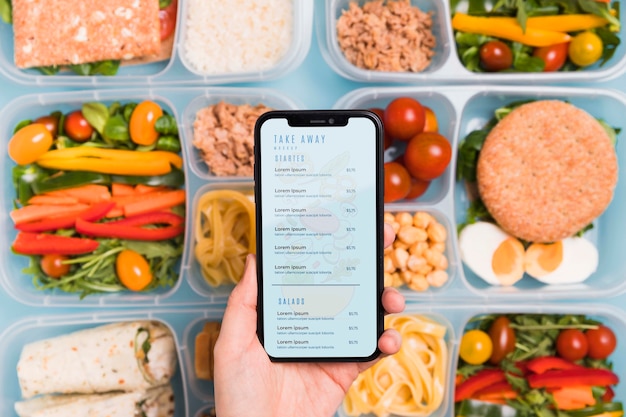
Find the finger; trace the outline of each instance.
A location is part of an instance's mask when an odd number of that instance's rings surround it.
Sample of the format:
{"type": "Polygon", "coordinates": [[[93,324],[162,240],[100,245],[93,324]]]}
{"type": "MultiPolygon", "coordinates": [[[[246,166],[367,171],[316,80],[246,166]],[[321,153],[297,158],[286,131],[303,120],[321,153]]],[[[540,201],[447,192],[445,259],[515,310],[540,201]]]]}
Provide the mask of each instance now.
{"type": "Polygon", "coordinates": [[[397,353],[400,349],[402,342],[402,338],[400,334],[397,330],[393,329],[386,329],[383,333],[379,339],[378,343],[378,347],[381,353],[377,358],[372,361],[367,362],[357,363],[357,366],[360,372],[362,372],[375,364],[382,359],[390,355],[397,353]]]}
{"type": "Polygon", "coordinates": [[[405,305],[405,298],[396,288],[392,287],[385,287],[383,291],[382,298],[382,303],[383,307],[387,313],[392,314],[396,313],[400,313],[404,311],[405,305]]]}
{"type": "Polygon", "coordinates": [[[391,225],[385,222],[384,227],[384,246],[387,247],[391,245],[395,239],[395,233],[391,225]]]}
{"type": "Polygon", "coordinates": [[[256,335],[257,317],[257,291],[256,260],[254,255],[248,255],[242,278],[232,291],[227,304],[222,322],[220,333],[226,340],[246,340],[256,335]]]}

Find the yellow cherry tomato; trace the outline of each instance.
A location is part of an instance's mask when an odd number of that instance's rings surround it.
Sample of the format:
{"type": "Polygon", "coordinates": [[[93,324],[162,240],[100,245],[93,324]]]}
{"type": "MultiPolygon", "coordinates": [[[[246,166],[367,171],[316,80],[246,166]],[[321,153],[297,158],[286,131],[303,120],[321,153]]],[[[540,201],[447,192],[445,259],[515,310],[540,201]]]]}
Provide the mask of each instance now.
{"type": "Polygon", "coordinates": [[[11,138],[8,145],[8,153],[10,158],[16,163],[20,165],[26,165],[34,162],[42,155],[49,150],[53,142],[53,136],[47,128],[45,124],[39,123],[32,123],[21,128],[11,138]]]}
{"type": "Polygon", "coordinates": [[[130,137],[133,142],[139,145],[152,145],[157,141],[159,134],[155,129],[155,124],[158,118],[163,115],[163,111],[158,104],[150,100],[146,100],[138,104],[133,111],[130,118],[129,125],[130,137]]]}
{"type": "Polygon", "coordinates": [[[571,41],[568,48],[568,55],[570,60],[575,64],[582,67],[590,66],[599,60],[602,55],[603,49],[603,43],[600,37],[596,34],[590,31],[585,31],[575,36],[571,41]]]}
{"type": "Polygon", "coordinates": [[[474,365],[480,365],[487,361],[491,356],[493,348],[492,340],[486,332],[475,329],[469,331],[464,334],[461,340],[459,354],[462,359],[469,364],[474,365]]]}
{"type": "Polygon", "coordinates": [[[142,255],[132,250],[126,249],[119,253],[116,259],[116,272],[119,280],[125,287],[132,291],[140,291],[144,289],[152,282],[153,276],[148,262],[142,255]]]}

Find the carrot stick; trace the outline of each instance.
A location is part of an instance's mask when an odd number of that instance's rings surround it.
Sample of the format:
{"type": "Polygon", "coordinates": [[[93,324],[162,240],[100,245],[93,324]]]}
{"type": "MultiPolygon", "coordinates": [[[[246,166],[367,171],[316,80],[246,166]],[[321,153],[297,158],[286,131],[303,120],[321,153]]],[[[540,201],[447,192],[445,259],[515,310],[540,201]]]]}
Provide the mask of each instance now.
{"type": "Polygon", "coordinates": [[[553,390],[549,390],[553,397],[553,398],[557,405],[558,409],[563,410],[569,410],[582,408],[593,405],[597,402],[593,396],[592,387],[584,385],[580,386],[561,387],[553,390]]]}
{"type": "Polygon", "coordinates": [[[131,185],[119,183],[112,183],[111,188],[111,193],[113,197],[130,195],[134,194],[134,187],[131,185]]]}
{"type": "Polygon", "coordinates": [[[76,198],[68,196],[59,196],[51,195],[42,194],[31,197],[28,201],[28,205],[74,205],[80,203],[76,198]]]}
{"type": "Polygon", "coordinates": [[[124,215],[124,207],[129,204],[139,202],[143,202],[147,200],[155,197],[164,192],[169,192],[167,191],[158,191],[151,193],[143,193],[145,194],[135,193],[133,189],[133,194],[128,195],[114,196],[111,197],[111,201],[115,201],[116,205],[112,210],[107,213],[106,218],[120,217],[124,215]]]}
{"type": "Polygon", "coordinates": [[[124,206],[124,212],[125,216],[130,216],[167,209],[185,203],[186,197],[185,190],[178,189],[176,190],[146,194],[150,197],[143,200],[130,203],[124,206]]]}
{"type": "Polygon", "coordinates": [[[75,197],[80,203],[93,204],[109,201],[111,198],[111,194],[107,186],[95,184],[88,184],[77,187],[44,193],[47,195],[66,196],[75,197]]]}
{"type": "Polygon", "coordinates": [[[29,205],[13,210],[9,213],[11,218],[16,225],[23,223],[40,220],[53,217],[62,216],[66,216],[75,214],[77,215],[90,207],[86,204],[76,204],[74,205],[29,205]]]}
{"type": "Polygon", "coordinates": [[[154,192],[163,191],[167,189],[167,187],[163,186],[152,186],[141,184],[137,184],[134,188],[134,192],[137,194],[142,194],[154,192]]]}

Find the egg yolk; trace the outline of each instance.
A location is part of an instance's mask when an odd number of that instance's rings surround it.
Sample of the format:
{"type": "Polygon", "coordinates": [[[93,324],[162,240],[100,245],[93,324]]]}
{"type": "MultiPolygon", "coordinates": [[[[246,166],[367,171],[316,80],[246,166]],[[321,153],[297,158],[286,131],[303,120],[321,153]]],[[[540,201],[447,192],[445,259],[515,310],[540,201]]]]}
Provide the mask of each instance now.
{"type": "Polygon", "coordinates": [[[517,239],[510,237],[501,242],[493,254],[492,261],[492,270],[502,285],[512,285],[523,277],[524,271],[524,248],[521,242],[517,239]]]}
{"type": "Polygon", "coordinates": [[[525,267],[527,272],[534,277],[540,277],[552,272],[563,262],[563,245],[561,241],[548,244],[535,243],[529,246],[526,252],[525,267]]]}

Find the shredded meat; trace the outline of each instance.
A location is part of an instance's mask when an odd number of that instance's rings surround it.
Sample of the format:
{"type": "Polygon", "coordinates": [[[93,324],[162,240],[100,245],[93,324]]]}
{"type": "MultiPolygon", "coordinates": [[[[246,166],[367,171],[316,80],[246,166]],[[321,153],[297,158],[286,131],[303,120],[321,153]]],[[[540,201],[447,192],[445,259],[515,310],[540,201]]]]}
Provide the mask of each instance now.
{"type": "Polygon", "coordinates": [[[200,150],[203,159],[207,164],[211,173],[217,176],[253,176],[254,152],[254,126],[258,117],[262,114],[273,109],[261,104],[253,106],[247,104],[239,105],[232,104],[221,101],[217,104],[206,107],[198,111],[193,126],[193,145],[200,150]]]}
{"type": "Polygon", "coordinates": [[[355,2],[351,2],[348,10],[343,12],[337,22],[337,33],[339,45],[348,61],[360,68],[371,70],[395,72],[420,72],[427,68],[434,54],[436,39],[432,32],[432,12],[422,12],[418,7],[411,6],[410,0],[387,1],[383,0],[376,0],[367,3],[361,8],[355,2]]]}

